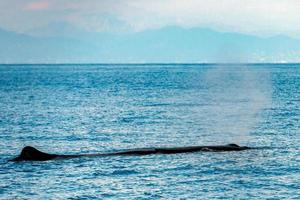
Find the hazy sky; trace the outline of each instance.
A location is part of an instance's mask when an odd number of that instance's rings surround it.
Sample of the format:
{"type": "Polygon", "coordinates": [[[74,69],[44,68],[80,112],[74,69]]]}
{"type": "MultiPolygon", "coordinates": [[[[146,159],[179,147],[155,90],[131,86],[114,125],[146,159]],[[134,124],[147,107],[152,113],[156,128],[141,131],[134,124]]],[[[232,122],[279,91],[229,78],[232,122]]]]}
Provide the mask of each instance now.
{"type": "Polygon", "coordinates": [[[300,35],[300,0],[0,0],[0,27],[11,30],[22,32],[60,22],[66,22],[78,27],[93,31],[139,31],[167,26],[196,27],[207,27],[223,31],[231,31],[256,34],[261,35],[280,34],[287,34],[291,36],[296,36],[300,35]]]}

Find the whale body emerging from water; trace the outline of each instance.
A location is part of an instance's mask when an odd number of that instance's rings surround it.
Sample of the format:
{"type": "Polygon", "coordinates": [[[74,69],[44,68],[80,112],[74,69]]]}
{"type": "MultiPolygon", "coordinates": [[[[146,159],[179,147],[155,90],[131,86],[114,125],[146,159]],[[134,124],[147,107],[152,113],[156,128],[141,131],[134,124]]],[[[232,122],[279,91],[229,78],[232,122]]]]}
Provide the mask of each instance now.
{"type": "Polygon", "coordinates": [[[207,146],[192,146],[184,147],[162,148],[152,148],[132,149],[121,151],[110,153],[85,154],[73,155],[67,155],[51,154],[40,151],[33,147],[27,146],[23,148],[20,155],[9,161],[44,161],[56,159],[65,159],[83,157],[93,157],[116,156],[138,156],[154,154],[174,154],[181,153],[204,152],[217,152],[238,151],[247,150],[252,148],[245,146],[240,146],[236,144],[227,144],[229,145],[207,146]]]}

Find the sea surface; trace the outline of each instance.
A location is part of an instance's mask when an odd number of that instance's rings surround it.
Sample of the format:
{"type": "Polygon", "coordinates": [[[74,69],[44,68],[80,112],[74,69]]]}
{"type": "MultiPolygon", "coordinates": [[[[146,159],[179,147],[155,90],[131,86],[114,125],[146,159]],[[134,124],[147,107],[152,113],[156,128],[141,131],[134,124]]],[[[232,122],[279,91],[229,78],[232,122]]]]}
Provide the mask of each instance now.
{"type": "Polygon", "coordinates": [[[223,64],[194,64],[95,65],[75,64],[73,65],[0,65],[0,199],[300,199],[300,65],[296,64],[223,64]],[[155,147],[175,147],[179,146],[228,144],[233,143],[260,148],[241,152],[205,152],[181,154],[94,158],[81,158],[40,162],[27,162],[13,163],[7,161],[18,155],[24,146],[30,145],[48,153],[71,154],[107,152],[132,148],[155,147]]]}

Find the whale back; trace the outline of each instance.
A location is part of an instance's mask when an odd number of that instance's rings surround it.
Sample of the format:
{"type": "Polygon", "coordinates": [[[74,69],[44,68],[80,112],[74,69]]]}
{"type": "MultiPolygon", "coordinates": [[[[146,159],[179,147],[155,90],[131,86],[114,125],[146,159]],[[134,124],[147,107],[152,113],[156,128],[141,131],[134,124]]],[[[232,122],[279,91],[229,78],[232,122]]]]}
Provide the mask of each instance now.
{"type": "Polygon", "coordinates": [[[36,149],[36,148],[29,146],[27,146],[23,148],[20,155],[11,161],[44,161],[53,159],[57,157],[59,155],[53,154],[51,154],[45,153],[36,149]]]}
{"type": "Polygon", "coordinates": [[[233,150],[243,150],[252,149],[250,147],[244,146],[240,146],[234,143],[229,144],[227,146],[233,150]]]}
{"type": "Polygon", "coordinates": [[[138,155],[161,154],[166,154],[185,153],[189,153],[203,151],[203,152],[208,151],[215,152],[238,151],[247,150],[252,148],[245,146],[240,146],[236,144],[230,144],[226,145],[206,146],[190,146],[184,147],[162,148],[155,148],[133,149],[119,152],[104,154],[99,153],[97,154],[89,154],[69,155],[65,155],[49,154],[38,150],[33,147],[29,146],[24,147],[21,152],[19,156],[10,161],[43,161],[55,159],[57,158],[64,159],[80,157],[86,157],[105,156],[109,156],[132,155],[138,155]]]}
{"type": "Polygon", "coordinates": [[[236,148],[242,147],[234,143],[229,143],[231,144],[226,145],[232,147],[238,147],[236,148]]]}

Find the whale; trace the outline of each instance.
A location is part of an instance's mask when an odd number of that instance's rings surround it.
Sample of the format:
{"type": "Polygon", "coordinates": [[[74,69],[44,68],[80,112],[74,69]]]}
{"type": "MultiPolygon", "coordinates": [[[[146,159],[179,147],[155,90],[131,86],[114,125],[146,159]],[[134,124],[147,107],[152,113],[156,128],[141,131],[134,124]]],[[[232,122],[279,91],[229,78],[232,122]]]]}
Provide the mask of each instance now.
{"type": "Polygon", "coordinates": [[[221,152],[240,151],[252,149],[251,147],[244,146],[240,146],[236,144],[228,144],[226,145],[204,146],[194,146],[178,147],[156,148],[149,148],[131,149],[109,153],[105,153],[83,154],[71,154],[67,155],[63,154],[52,154],[43,152],[31,146],[27,146],[23,148],[20,154],[16,157],[10,160],[14,162],[23,161],[45,161],[59,159],[66,159],[84,157],[94,157],[117,156],[139,156],[155,154],[176,154],[183,153],[206,152],[221,152]]]}

